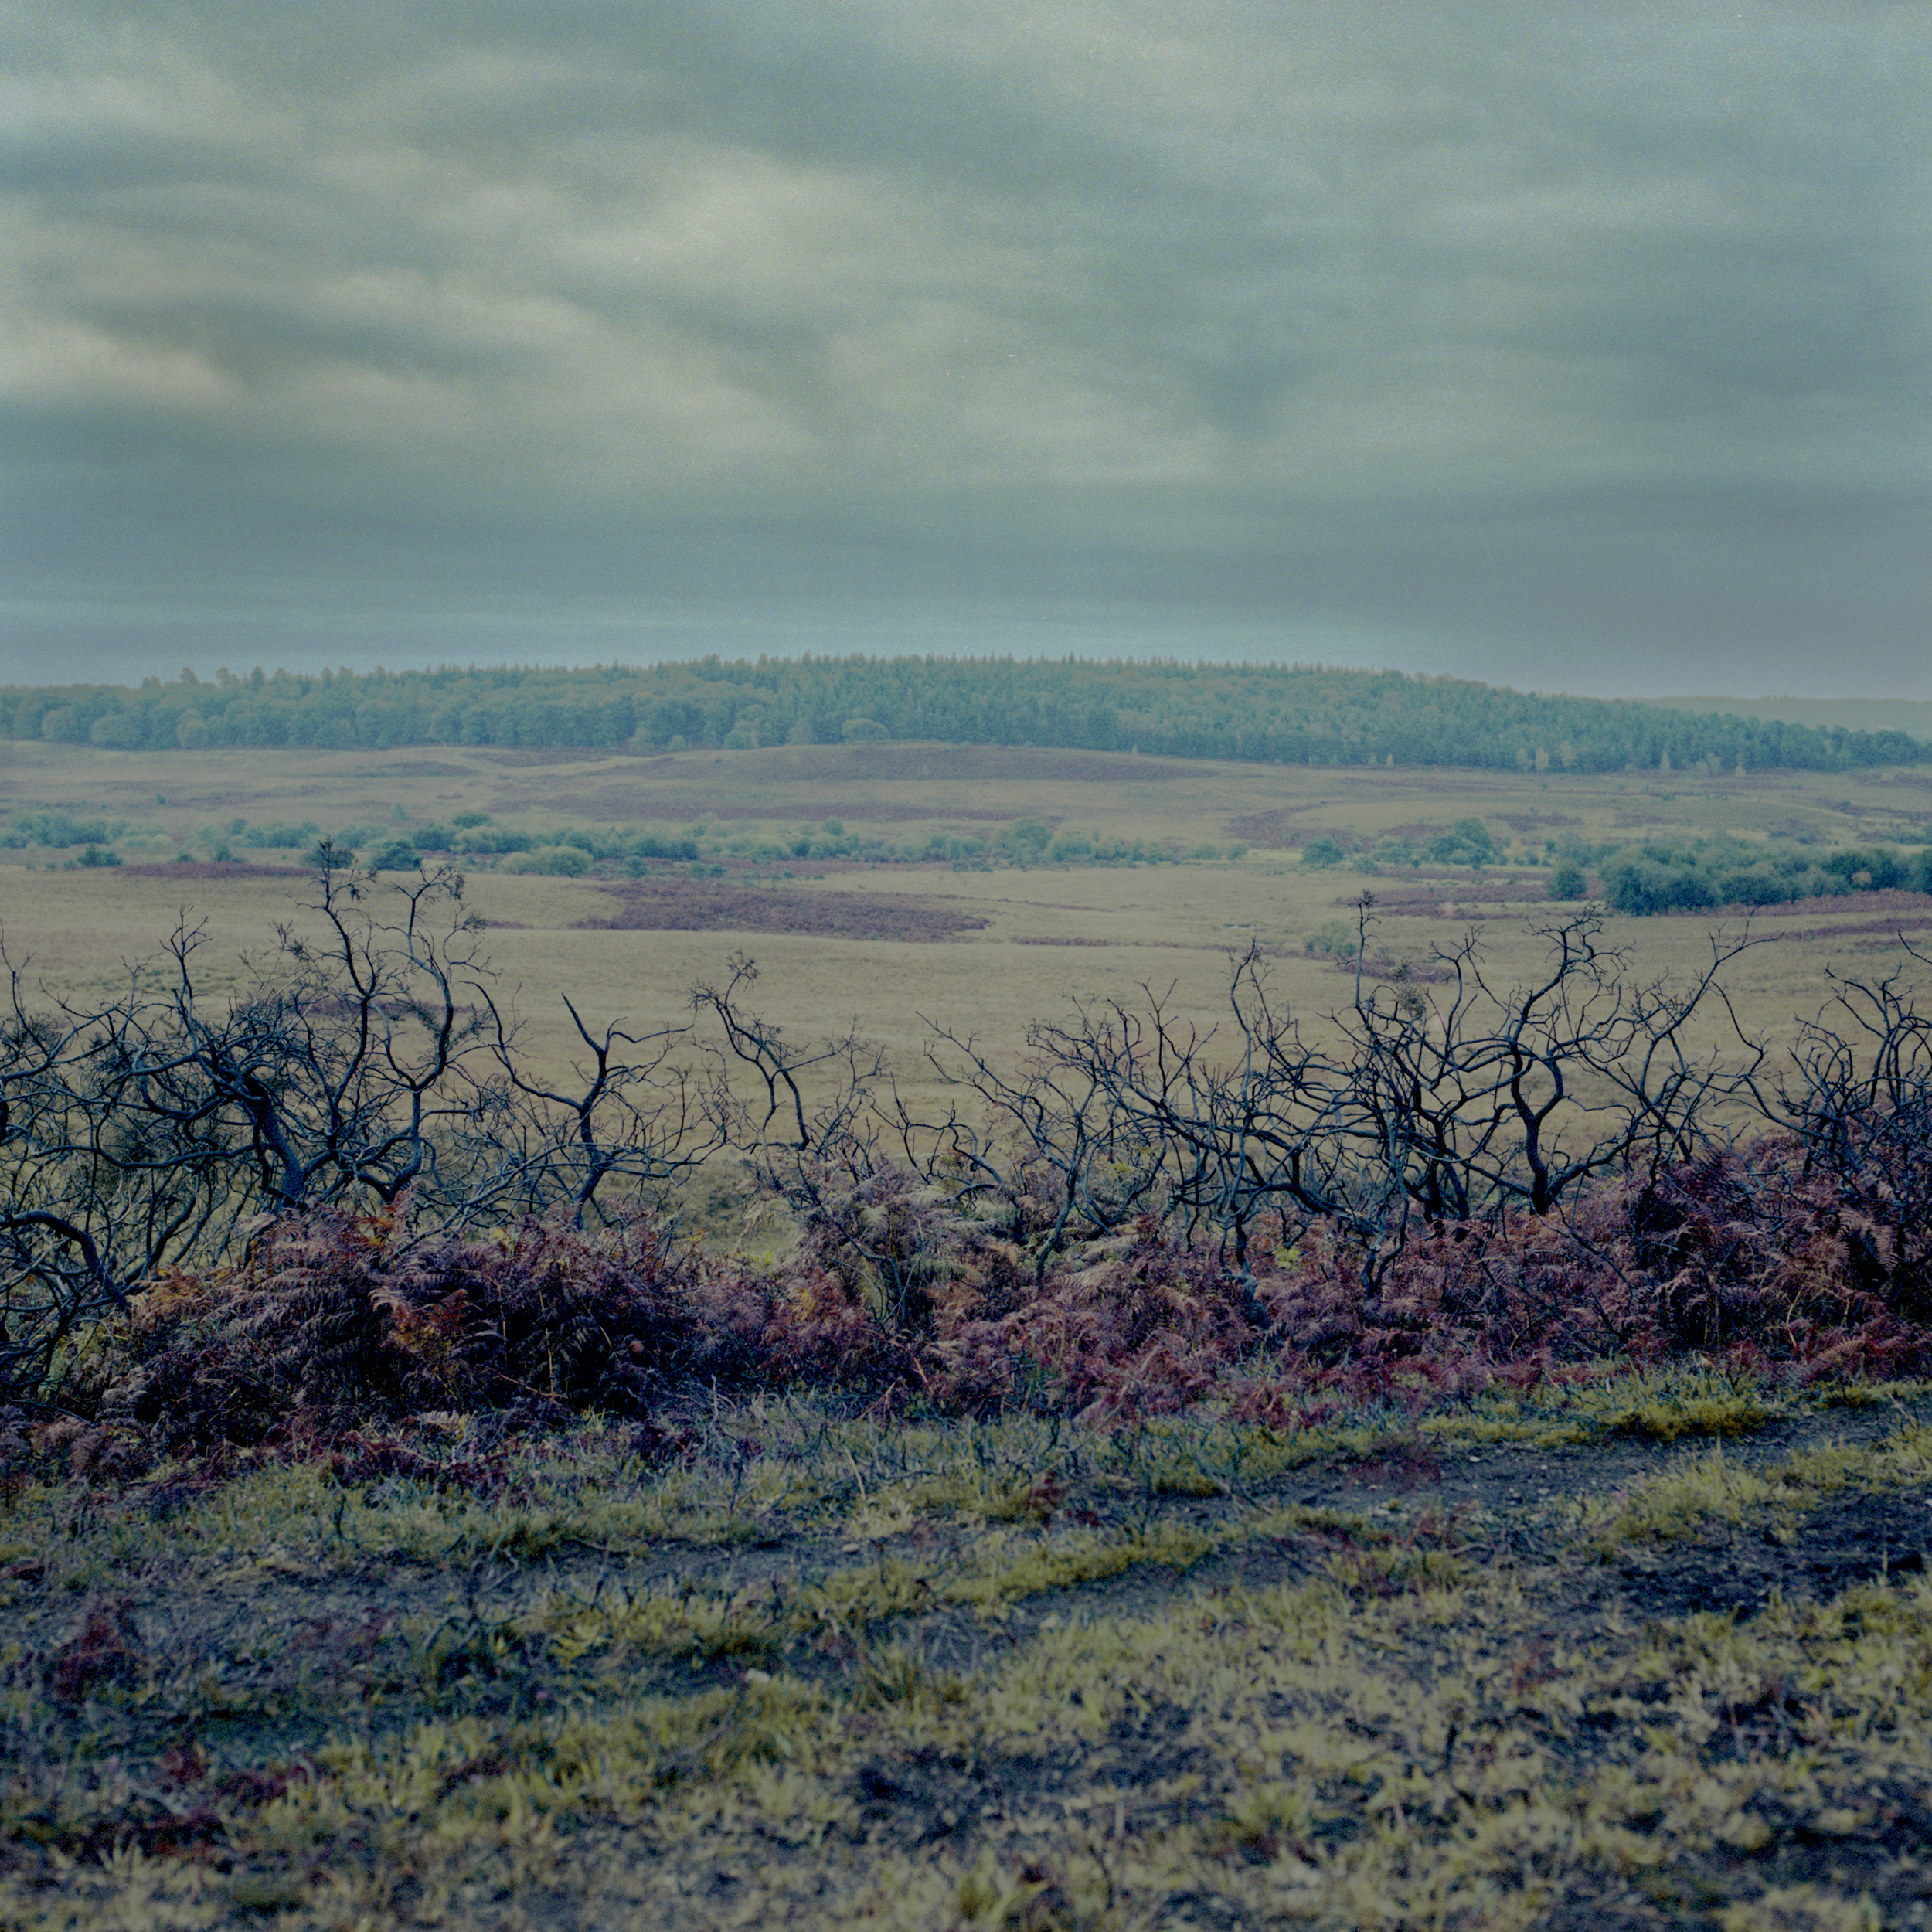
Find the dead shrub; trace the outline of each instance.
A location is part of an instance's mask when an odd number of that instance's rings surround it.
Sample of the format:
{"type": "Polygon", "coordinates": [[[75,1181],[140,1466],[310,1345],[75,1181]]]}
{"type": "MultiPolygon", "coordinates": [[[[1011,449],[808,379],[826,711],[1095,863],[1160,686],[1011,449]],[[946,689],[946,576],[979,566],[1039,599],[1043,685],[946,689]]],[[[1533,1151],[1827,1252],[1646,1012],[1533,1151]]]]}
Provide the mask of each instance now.
{"type": "Polygon", "coordinates": [[[97,1423],[63,1425],[71,1471],[83,1480],[138,1473],[141,1454],[219,1454],[225,1444],[328,1458],[348,1481],[390,1476],[494,1492],[507,1478],[494,1446],[440,1451],[406,1420],[423,1412],[488,1413],[526,1430],[597,1410],[634,1421],[638,1454],[658,1463],[692,1452],[678,1402],[697,1388],[808,1380],[896,1405],[917,1394],[942,1413],[985,1413],[1018,1404],[1105,1420],[1175,1410],[1212,1395],[1247,1418],[1284,1423],[1343,1400],[1407,1405],[1583,1374],[1607,1359],[1648,1363],[1695,1355],[1778,1379],[1905,1376],[1932,1367],[1932,1333],[1888,1298],[1889,1227],[1859,1215],[1785,1142],[1631,1173],[1582,1190],[1560,1212],[1424,1224],[1366,1284],[1356,1236],[1323,1223],[1245,1269],[1149,1212],[1124,1233],[1055,1250],[971,1214],[916,1174],[883,1167],[857,1179],[821,1173],[798,1255],[775,1276],[672,1253],[658,1224],[641,1217],[588,1233],[558,1218],[526,1220],[492,1236],[410,1242],[401,1216],[321,1211],[267,1228],[242,1265],[161,1281],[104,1349],[97,1423]]]}
{"type": "Polygon", "coordinates": [[[1932,1366],[1932,1332],[1900,1313],[1872,1279],[1866,1248],[1884,1257],[1883,1229],[1852,1218],[1786,1141],[1614,1175],[1583,1189],[1560,1211],[1426,1223],[1366,1287],[1357,1237],[1329,1223],[1308,1228],[1291,1252],[1236,1269],[1218,1247],[1191,1246],[1153,1213],[1122,1233],[1052,1254],[1043,1270],[1035,1250],[966,1216],[913,1175],[882,1170],[842,1193],[830,1189],[765,1329],[767,1360],[821,1380],[918,1390],[942,1411],[977,1413],[1022,1403],[1107,1419],[1177,1410],[1211,1394],[1255,1420],[1306,1420],[1332,1400],[1406,1404],[1581,1376],[1605,1360],[1652,1363],[1695,1355],[1775,1379],[1902,1376],[1932,1366]]]}
{"type": "MultiPolygon", "coordinates": [[[[668,1386],[699,1378],[742,1382],[760,1362],[770,1308],[760,1283],[672,1257],[661,1228],[641,1217],[587,1233],[558,1217],[526,1221],[493,1237],[409,1242],[400,1213],[359,1216],[329,1209],[281,1220],[262,1233],[244,1264],[200,1274],[172,1273],[139,1301],[103,1355],[101,1410],[137,1424],[168,1454],[304,1436],[314,1445],[370,1420],[427,1410],[605,1411],[640,1416],[668,1386]]],[[[424,1460],[409,1444],[342,1439],[331,1448],[352,1461],[424,1460]]]]}

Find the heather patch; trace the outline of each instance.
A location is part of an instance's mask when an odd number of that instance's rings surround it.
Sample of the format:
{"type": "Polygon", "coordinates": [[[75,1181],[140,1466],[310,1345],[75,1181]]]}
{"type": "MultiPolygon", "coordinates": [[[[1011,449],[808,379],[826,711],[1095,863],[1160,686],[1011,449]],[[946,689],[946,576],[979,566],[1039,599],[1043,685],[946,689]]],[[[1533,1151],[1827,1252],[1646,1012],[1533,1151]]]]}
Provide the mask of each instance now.
{"type": "Polygon", "coordinates": [[[989,922],[976,915],[900,895],[747,889],[716,883],[651,880],[605,887],[619,901],[620,910],[586,922],[601,930],[647,930],[805,934],[850,940],[940,943],[985,927],[989,922]]]}

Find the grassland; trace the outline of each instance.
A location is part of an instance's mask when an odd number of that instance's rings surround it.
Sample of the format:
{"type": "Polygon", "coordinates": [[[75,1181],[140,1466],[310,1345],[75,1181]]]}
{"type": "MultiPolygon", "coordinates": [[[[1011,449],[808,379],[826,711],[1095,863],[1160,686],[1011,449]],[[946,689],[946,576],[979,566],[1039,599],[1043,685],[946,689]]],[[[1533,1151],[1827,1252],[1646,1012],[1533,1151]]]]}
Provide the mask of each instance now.
{"type": "MultiPolygon", "coordinates": [[[[1501,971],[1527,971],[1539,954],[1529,923],[1547,912],[1549,841],[1662,834],[1799,837],[1826,848],[1923,836],[1932,807],[1932,781],[1920,772],[1597,776],[1268,767],[1010,748],[824,747],[640,758],[492,750],[136,754],[13,742],[0,747],[0,804],[125,818],[152,838],[125,843],[121,868],[75,869],[71,852],[0,852],[0,918],[9,950],[53,987],[102,992],[189,906],[209,923],[210,968],[245,947],[266,944],[302,881],[291,852],[242,851],[249,865],[175,866],[167,856],[234,821],[404,827],[476,811],[539,835],[563,825],[621,825],[693,834],[726,875],[706,891],[770,895],[777,927],[801,924],[794,901],[856,893],[975,920],[940,943],[853,938],[805,930],[628,930],[621,876],[567,879],[469,866],[471,903],[492,924],[488,950],[505,985],[522,987],[534,1052],[561,1058],[570,1039],[557,992],[569,992],[588,1018],[664,1024],[682,1015],[688,990],[740,945],[760,961],[760,1004],[774,1021],[805,1032],[856,1018],[916,1083],[927,1017],[1002,1046],[1078,993],[1114,996],[1172,985],[1185,1009],[1209,1016],[1222,1004],[1228,951],[1257,942],[1274,952],[1277,981],[1295,1009],[1315,1019],[1346,997],[1349,982],[1305,941],[1366,889],[1383,900],[1375,944],[1388,957],[1423,959],[1476,920],[1501,971]],[[937,835],[970,839],[1029,818],[1060,830],[1222,855],[1165,865],[957,867],[948,862],[734,859],[731,843],[771,845],[833,821],[899,853],[937,835]],[[1491,827],[1502,856],[1487,869],[1308,870],[1298,862],[1303,845],[1325,832],[1367,839],[1476,816],[1491,827]]],[[[1729,981],[1747,1025],[1777,1035],[1824,998],[1825,970],[1883,971],[1898,958],[1896,932],[1928,930],[1932,903],[1879,893],[1764,910],[1753,928],[1778,939],[1739,960],[1729,981]]],[[[1643,972],[1694,971],[1708,958],[1709,916],[1612,920],[1609,934],[1643,972]]]]}
{"type": "MultiPolygon", "coordinates": [[[[301,1441],[151,1453],[125,1428],[17,1414],[0,1420],[1,1923],[32,1927],[866,1926],[887,1928],[1592,1927],[1823,1932],[1931,1924],[1932,1388],[1775,1374],[1736,1354],[1687,1352],[1648,1366],[1613,1359],[1526,1385],[1411,1386],[1243,1421],[1223,1401],[1171,1414],[941,1413],[796,1383],[736,1396],[686,1389],[642,1423],[434,1408],[301,1441]]],[[[1229,950],[1260,943],[1295,1006],[1318,1016],[1352,982],[1305,939],[1366,889],[1386,900],[1378,950],[1420,961],[1478,919],[1504,973],[1530,963],[1547,838],[1655,827],[1867,844],[1922,828],[1932,797],[1922,776],[1592,778],[1218,766],[1081,754],[828,747],[632,760],[489,753],[131,755],[25,745],[0,774],[9,807],[96,811],[156,828],[155,856],[231,820],[409,824],[476,810],[521,825],[643,825],[698,835],[726,874],[689,886],[784,906],[784,922],[687,931],[623,926],[631,881],[474,871],[469,889],[502,979],[521,986],[539,1052],[564,1056],[559,991],[594,1017],[669,1021],[735,945],[760,959],[760,1005],[803,1034],[857,1017],[916,1088],[925,1015],[1012,1050],[1028,1021],[1078,994],[1168,986],[1205,1019],[1220,1004],[1229,950]],[[728,846],[825,825],[963,837],[1025,818],[1218,855],[1124,867],[734,858],[728,846]],[[1380,834],[1480,816],[1509,851],[1485,872],[1309,870],[1299,853],[1319,833],[1380,834]],[[798,929],[832,895],[965,915],[944,937],[872,940],[798,929]]],[[[211,961],[269,940],[302,875],[291,869],[139,865],[132,842],[117,869],[0,863],[0,923],[53,989],[100,992],[190,903],[209,921],[211,961]]],[[[1729,982],[1744,1022],[1777,1038],[1825,995],[1827,971],[1889,971],[1925,907],[1857,896],[1765,913],[1729,982]]],[[[1709,957],[1706,919],[1613,921],[1638,971],[1689,971],[1709,957]]]]}
{"type": "Polygon", "coordinates": [[[694,1410],[674,1461],[594,1426],[546,1438],[444,1417],[333,1461],[156,1470],[133,1485],[104,1465],[15,1493],[0,1515],[8,1619],[5,1922],[43,1927],[381,1926],[1330,1927],[1838,1928],[1926,1923],[1932,1672],[1932,1401],[1922,1387],[1866,1391],[1858,1409],[1765,1396],[1700,1377],[1604,1383],[1564,1403],[1498,1398],[1420,1417],[1362,1411],[1300,1430],[1180,1420],[1122,1434],[1031,1418],[937,1427],[849,1415],[802,1395],[694,1410]]]}

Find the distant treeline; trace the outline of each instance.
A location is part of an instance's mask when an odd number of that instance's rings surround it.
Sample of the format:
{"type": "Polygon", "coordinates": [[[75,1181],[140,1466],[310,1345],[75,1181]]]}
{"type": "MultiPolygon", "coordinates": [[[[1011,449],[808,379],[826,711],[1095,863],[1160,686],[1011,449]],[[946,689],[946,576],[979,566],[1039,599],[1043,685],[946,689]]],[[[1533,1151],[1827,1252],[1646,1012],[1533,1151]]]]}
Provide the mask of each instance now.
{"type": "Polygon", "coordinates": [[[1856,731],[1902,730],[1922,740],[1932,740],[1932,699],[1747,698],[1689,696],[1670,699],[1643,700],[1662,708],[1696,713],[1718,713],[1749,717],[1771,719],[1825,728],[1856,731]]]}
{"type": "Polygon", "coordinates": [[[130,750],[239,747],[569,746],[641,752],[791,743],[918,740],[1017,745],[1325,765],[1385,764],[1598,771],[1637,768],[1845,768],[1932,761],[1932,745],[1899,731],[1853,732],[1773,719],[1676,712],[1640,703],[1526,694],[1469,681],[1306,666],[858,656],[553,669],[508,668],[237,676],[145,682],[138,688],[94,685],[0,689],[0,734],[130,750]]]}

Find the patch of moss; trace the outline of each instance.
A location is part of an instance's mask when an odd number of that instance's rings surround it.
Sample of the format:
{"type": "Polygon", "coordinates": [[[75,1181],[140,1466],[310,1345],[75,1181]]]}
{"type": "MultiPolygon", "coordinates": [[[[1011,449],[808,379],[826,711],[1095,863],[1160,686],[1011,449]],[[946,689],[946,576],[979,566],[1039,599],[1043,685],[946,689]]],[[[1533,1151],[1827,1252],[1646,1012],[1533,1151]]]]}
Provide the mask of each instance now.
{"type": "Polygon", "coordinates": [[[1753,1434],[1791,1412],[1790,1403],[1774,1399],[1758,1378],[1694,1365],[1672,1364],[1659,1369],[1616,1372],[1540,1385],[1525,1395],[1498,1390],[1485,1393],[1466,1410],[1440,1412],[1423,1420],[1423,1431],[1444,1441],[1551,1447],[1593,1444],[1619,1436],[1668,1443],[1696,1436],[1741,1436],[1753,1434]]]}

